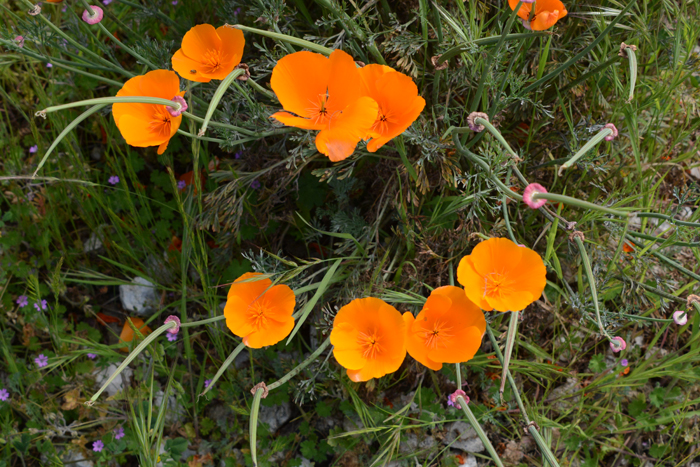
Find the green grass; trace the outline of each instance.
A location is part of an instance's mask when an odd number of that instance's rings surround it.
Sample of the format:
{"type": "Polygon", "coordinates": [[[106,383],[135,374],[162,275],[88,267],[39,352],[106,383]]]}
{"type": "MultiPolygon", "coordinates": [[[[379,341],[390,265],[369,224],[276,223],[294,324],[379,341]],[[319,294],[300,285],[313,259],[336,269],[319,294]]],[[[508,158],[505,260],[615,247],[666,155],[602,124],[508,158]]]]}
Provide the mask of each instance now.
{"type": "MultiPolygon", "coordinates": [[[[282,379],[324,343],[336,310],[355,297],[378,296],[403,311],[418,311],[433,288],[453,282],[456,263],[483,237],[507,236],[540,252],[549,270],[544,297],[522,312],[509,369],[515,384],[499,396],[502,367],[488,335],[476,357],[460,367],[471,409],[505,465],[547,465],[525,424],[531,419],[561,466],[687,465],[698,456],[700,314],[686,305],[687,296],[699,293],[698,180],[690,171],[698,166],[699,2],[639,1],[566,4],[569,14],[546,33],[527,33],[504,4],[479,2],[278,0],[140,3],[115,0],[105,8],[104,28],[123,42],[118,48],[102,29],[80,22],[81,4],[43,4],[42,16],[27,16],[30,5],[21,0],[2,6],[0,73],[2,171],[0,175],[0,383],[12,396],[0,405],[0,466],[58,465],[68,451],[104,465],[184,465],[197,459],[230,466],[245,464],[299,466],[303,456],[320,466],[399,465],[458,465],[457,451],[440,442],[449,423],[467,418],[445,404],[460,380],[452,364],[435,373],[408,359],[396,374],[361,384],[350,382],[327,349],[289,380],[282,379]],[[304,44],[284,36],[344,50],[364,63],[385,63],[413,77],[428,105],[410,129],[374,154],[361,145],[349,159],[335,164],[318,154],[307,131],[276,127],[268,117],[281,107],[268,87],[274,62],[304,44]],[[205,22],[238,24],[272,33],[265,35],[247,29],[244,62],[250,66],[252,81],[235,83],[224,93],[203,140],[178,134],[163,155],[125,145],[106,107],[89,116],[59,141],[34,180],[30,178],[54,141],[86,108],[73,108],[35,117],[37,110],[87,99],[113,96],[125,80],[154,66],[165,68],[188,28],[205,22]],[[126,392],[83,406],[98,389],[92,371],[124,360],[116,345],[120,327],[101,325],[98,312],[125,320],[117,289],[137,275],[156,283],[161,303],[148,323],[154,329],[171,313],[188,322],[220,316],[228,283],[249,270],[264,272],[295,290],[302,323],[291,339],[261,350],[244,349],[203,396],[204,387],[240,343],[220,321],[183,329],[173,344],[162,337],[129,366],[135,374],[126,392]],[[548,203],[548,214],[531,210],[518,200],[525,181],[541,183],[552,193],[627,212],[661,214],[686,221],[665,234],[654,232],[665,220],[641,215],[631,221],[569,200],[548,203]],[[261,403],[263,408],[290,404],[290,417],[276,432],[256,422],[257,451],[251,452],[252,386],[282,380],[261,403]],[[621,133],[613,142],[602,142],[560,174],[559,168],[611,121],[621,133]],[[461,131],[473,109],[487,113],[498,134],[461,131]],[[177,179],[191,171],[206,175],[199,188],[177,189],[177,179]],[[611,353],[605,333],[624,337],[629,347],[619,355],[611,353]],[[176,408],[153,405],[159,390],[163,401],[173,396],[182,415],[169,418],[176,408]],[[411,437],[439,440],[416,450],[401,449],[411,437]],[[668,319],[676,309],[689,311],[689,323],[681,328],[668,319]],[[638,47],[633,59],[618,56],[621,41],[638,47]],[[103,248],[86,253],[83,246],[95,234],[103,248]],[[447,69],[435,70],[432,58],[450,56],[447,69]],[[42,353],[50,364],[39,370],[33,360],[42,353]],[[127,436],[116,441],[112,429],[124,426],[127,436]],[[12,45],[17,34],[26,37],[23,49],[12,45]],[[570,239],[574,224],[586,240],[570,239]],[[97,439],[106,445],[101,453],[91,451],[97,439]],[[16,304],[20,295],[28,296],[28,306],[16,304]],[[46,311],[33,307],[42,300],[49,302],[46,311]]],[[[180,130],[196,136],[219,83],[191,86],[190,111],[200,120],[184,119],[180,130]]],[[[486,313],[495,341],[504,349],[509,315],[486,313]]],[[[478,454],[482,466],[492,463],[486,451],[478,454]]]]}

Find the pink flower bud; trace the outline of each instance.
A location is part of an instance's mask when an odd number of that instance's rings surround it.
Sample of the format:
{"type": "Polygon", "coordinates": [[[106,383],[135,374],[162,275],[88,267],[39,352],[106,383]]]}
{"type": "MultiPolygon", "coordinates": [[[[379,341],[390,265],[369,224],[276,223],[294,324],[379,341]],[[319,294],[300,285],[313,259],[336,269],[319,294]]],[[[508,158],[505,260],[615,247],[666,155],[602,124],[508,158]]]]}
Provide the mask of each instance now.
{"type": "Polygon", "coordinates": [[[19,48],[22,48],[24,45],[24,40],[23,36],[19,35],[17,36],[16,36],[14,40],[15,40],[16,44],[19,48]]]}
{"type": "Polygon", "coordinates": [[[180,116],[183,112],[187,110],[188,106],[184,98],[180,96],[174,96],[171,100],[176,103],[180,105],[180,108],[178,109],[175,107],[166,106],[167,111],[169,112],[171,116],[176,117],[180,116]]]}
{"type": "Polygon", "coordinates": [[[611,141],[617,137],[618,135],[618,131],[614,124],[610,123],[609,123],[605,125],[605,128],[608,128],[612,130],[612,134],[605,137],[604,139],[607,141],[611,141]]]}
{"type": "Polygon", "coordinates": [[[180,328],[181,323],[180,319],[176,316],[172,315],[169,315],[165,320],[164,324],[167,324],[171,322],[175,322],[177,324],[176,327],[168,329],[167,332],[171,334],[177,334],[180,328]]]}
{"type": "Polygon", "coordinates": [[[626,349],[626,345],[627,345],[625,341],[622,337],[617,336],[612,338],[610,342],[610,346],[612,350],[612,351],[616,353],[626,349]]]}
{"type": "Polygon", "coordinates": [[[530,183],[525,189],[523,193],[523,202],[531,208],[534,209],[538,209],[546,204],[546,199],[542,199],[534,200],[532,196],[536,193],[547,193],[547,191],[542,185],[535,183],[530,183]]]}
{"type": "Polygon", "coordinates": [[[682,326],[686,324],[688,320],[687,312],[680,310],[673,312],[673,319],[676,324],[680,326],[682,326]]]}
{"type": "Polygon", "coordinates": [[[91,25],[97,24],[102,20],[104,15],[103,11],[100,7],[96,6],[90,6],[91,11],[87,10],[87,9],[83,11],[82,17],[83,21],[91,25]]]}
{"type": "Polygon", "coordinates": [[[470,399],[463,390],[459,389],[456,390],[456,391],[448,396],[448,405],[454,407],[458,409],[461,409],[461,407],[457,401],[457,396],[462,396],[467,404],[469,403],[470,399]]]}

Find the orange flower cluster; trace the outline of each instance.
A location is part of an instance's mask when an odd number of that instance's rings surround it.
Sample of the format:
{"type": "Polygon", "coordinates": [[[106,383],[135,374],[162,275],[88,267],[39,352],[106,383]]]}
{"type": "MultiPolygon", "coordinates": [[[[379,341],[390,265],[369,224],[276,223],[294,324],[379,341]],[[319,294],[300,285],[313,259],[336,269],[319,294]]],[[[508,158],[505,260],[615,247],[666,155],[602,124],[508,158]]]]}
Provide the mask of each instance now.
{"type": "Polygon", "coordinates": [[[290,54],[279,60],[272,73],[271,86],[285,111],[276,112],[272,117],[286,125],[309,130],[319,130],[316,139],[316,148],[334,162],[343,160],[350,156],[359,142],[371,138],[367,147],[370,152],[374,152],[389,141],[402,133],[416,120],[425,105],[425,100],[419,96],[417,87],[411,78],[386,66],[370,65],[359,68],[351,56],[340,50],[334,50],[329,57],[320,54],[304,51],[290,54]]]}
{"type": "MultiPolygon", "coordinates": [[[[359,382],[381,377],[399,369],[407,353],[423,365],[434,370],[441,370],[443,363],[461,363],[472,359],[478,350],[487,326],[483,310],[520,311],[541,296],[546,282],[546,268],[538,254],[507,239],[492,238],[477,245],[470,254],[461,260],[458,270],[458,280],[465,288],[446,286],[433,290],[421,311],[415,317],[409,311],[402,315],[396,308],[377,298],[363,298],[354,300],[340,309],[335,317],[330,337],[334,355],[338,363],[345,368],[350,379],[359,382]]],[[[230,288],[224,312],[228,328],[249,347],[256,348],[274,344],[287,337],[294,327],[293,311],[295,306],[294,292],[285,285],[272,285],[271,281],[258,273],[246,273],[235,281],[230,288]]]]}

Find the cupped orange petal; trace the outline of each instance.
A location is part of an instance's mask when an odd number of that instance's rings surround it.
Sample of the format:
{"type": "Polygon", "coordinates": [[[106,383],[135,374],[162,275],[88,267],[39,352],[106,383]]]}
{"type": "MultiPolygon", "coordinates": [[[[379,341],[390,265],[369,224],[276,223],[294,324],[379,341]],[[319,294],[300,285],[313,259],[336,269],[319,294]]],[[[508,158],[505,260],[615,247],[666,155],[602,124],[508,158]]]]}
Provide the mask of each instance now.
{"type": "Polygon", "coordinates": [[[346,368],[348,376],[354,381],[365,381],[383,376],[397,370],[400,366],[406,355],[405,324],[401,315],[394,307],[377,298],[355,299],[340,309],[336,315],[330,337],[331,342],[334,346],[334,355],[339,364],[346,368]]]}
{"type": "Polygon", "coordinates": [[[452,286],[444,286],[434,290],[428,298],[423,308],[414,321],[409,324],[410,319],[404,313],[404,319],[407,323],[407,350],[412,357],[424,365],[434,370],[439,370],[443,363],[458,363],[468,361],[473,357],[480,346],[486,325],[485,318],[482,311],[473,303],[468,298],[462,289],[452,286]]]}
{"type": "Polygon", "coordinates": [[[281,111],[273,114],[269,118],[274,118],[285,125],[308,130],[322,130],[327,127],[327,123],[296,116],[287,112],[281,111]]]}
{"type": "MultiPolygon", "coordinates": [[[[412,78],[399,72],[383,72],[375,84],[374,94],[368,95],[376,100],[379,106],[378,116],[370,132],[373,139],[368,145],[368,150],[373,153],[390,140],[404,132],[418,117],[425,106],[425,100],[418,95],[418,89],[412,78]]],[[[379,74],[376,67],[368,72],[370,76],[379,74]]]]}
{"type": "Polygon", "coordinates": [[[234,67],[240,64],[243,55],[245,44],[245,39],[242,30],[223,25],[215,30],[222,42],[221,57],[225,69],[232,71],[234,67]]]}
{"type": "Polygon", "coordinates": [[[183,77],[191,81],[208,82],[212,79],[223,79],[232,72],[235,67],[239,64],[242,57],[245,41],[242,31],[228,26],[222,26],[216,29],[211,24],[201,24],[190,29],[183,38],[181,48],[172,56],[172,65],[174,70],[183,77]]]}
{"type": "MultiPolygon", "coordinates": [[[[530,3],[522,3],[518,11],[517,15],[524,20],[528,21],[530,13],[532,6],[530,3]]],[[[520,0],[508,0],[509,5],[512,10],[516,10],[515,9],[518,4],[520,0]]]]}
{"type": "Polygon", "coordinates": [[[330,62],[328,58],[320,54],[306,51],[302,51],[287,55],[280,59],[273,69],[270,84],[284,109],[298,116],[306,118],[315,118],[319,122],[325,120],[325,116],[319,114],[319,108],[326,99],[330,74],[330,62]]]}
{"type": "Polygon", "coordinates": [[[523,246],[517,245],[507,239],[492,238],[477,245],[471,254],[462,259],[458,267],[458,280],[465,288],[467,296],[485,310],[495,309],[499,311],[520,311],[540,297],[546,284],[546,269],[540,256],[535,252],[523,246]]]}
{"type": "Polygon", "coordinates": [[[292,330],[294,326],[294,320],[292,316],[295,305],[295,299],[293,291],[287,286],[281,284],[275,285],[267,278],[253,280],[262,275],[258,273],[246,273],[240,277],[231,285],[224,310],[227,327],[236,335],[242,338],[245,345],[252,348],[259,348],[275,344],[285,338],[292,330]]]}
{"type": "Polygon", "coordinates": [[[178,49],[174,54],[171,60],[173,70],[174,70],[182,77],[190,81],[199,82],[210,82],[212,78],[202,72],[199,68],[201,68],[201,63],[185,55],[182,49],[178,49]]]}
{"type": "Polygon", "coordinates": [[[377,118],[378,108],[377,102],[368,97],[361,97],[343,110],[341,115],[331,121],[331,128],[320,131],[316,138],[316,148],[334,162],[344,160],[352,154],[357,145],[366,135],[377,118]]]}
{"type": "Polygon", "coordinates": [[[193,27],[184,35],[181,47],[185,55],[193,59],[202,59],[205,55],[211,51],[216,51],[220,50],[222,46],[222,42],[215,28],[209,24],[201,24],[193,27]]]}
{"type": "Polygon", "coordinates": [[[555,10],[553,11],[544,11],[536,15],[530,23],[530,26],[533,31],[541,31],[546,30],[552,27],[560,18],[560,10],[555,10]]]}
{"type": "Polygon", "coordinates": [[[358,68],[353,58],[348,54],[342,50],[336,49],[330,54],[329,58],[330,72],[328,80],[328,90],[327,107],[330,118],[335,118],[336,113],[343,111],[349,106],[355,103],[362,95],[362,89],[360,85],[360,77],[358,68]]]}

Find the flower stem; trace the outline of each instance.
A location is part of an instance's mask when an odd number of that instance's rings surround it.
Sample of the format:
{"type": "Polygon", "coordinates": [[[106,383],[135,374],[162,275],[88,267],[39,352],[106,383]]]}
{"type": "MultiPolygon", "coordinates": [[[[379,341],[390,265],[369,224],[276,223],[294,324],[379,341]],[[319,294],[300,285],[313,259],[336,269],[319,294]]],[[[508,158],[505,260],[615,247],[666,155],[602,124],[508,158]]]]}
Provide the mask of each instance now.
{"type": "Polygon", "coordinates": [[[249,430],[250,445],[251,459],[254,467],[258,467],[257,458],[256,446],[257,430],[257,425],[259,414],[259,409],[262,396],[264,392],[263,388],[258,388],[255,393],[251,409],[251,414],[249,430]]]}
{"type": "Polygon", "coordinates": [[[222,364],[215,375],[211,380],[209,384],[201,394],[199,394],[200,397],[204,395],[209,392],[218,380],[228,367],[232,364],[234,360],[238,355],[246,346],[241,342],[232,352],[228,357],[222,364]]]}
{"type": "Polygon", "coordinates": [[[614,133],[610,128],[604,128],[600,131],[592,138],[571,158],[565,163],[561,165],[558,171],[558,175],[562,176],[564,170],[570,167],[579,159],[584,155],[591,149],[604,140],[604,138],[614,133]]]}
{"type": "Polygon", "coordinates": [[[563,195],[551,193],[545,193],[535,192],[532,197],[533,200],[544,199],[555,202],[559,202],[585,209],[595,210],[609,214],[624,217],[629,217],[630,213],[623,211],[602,206],[592,203],[563,195]]]}
{"type": "Polygon", "coordinates": [[[221,82],[214,94],[209,104],[202,126],[198,132],[198,136],[203,136],[207,129],[208,124],[211,119],[216,108],[226,91],[233,81],[246,72],[245,69],[240,69],[235,69],[225,78],[221,82]]]}
{"type": "MultiPolygon", "coordinates": [[[[493,36],[476,39],[471,42],[467,45],[462,45],[454,47],[443,53],[437,61],[438,66],[439,65],[459,54],[469,52],[471,51],[473,46],[484,46],[496,43],[500,41],[502,37],[500,34],[496,36],[493,36]]],[[[548,36],[552,34],[545,31],[538,31],[540,32],[507,34],[504,39],[507,41],[517,41],[539,36],[548,36]]]]}
{"type": "Polygon", "coordinates": [[[517,336],[517,327],[519,319],[519,311],[512,311],[507,334],[505,353],[505,357],[503,363],[503,368],[501,380],[501,385],[499,391],[501,402],[503,405],[503,394],[506,382],[509,365],[514,345],[515,340],[517,336]]]}
{"type": "Polygon", "coordinates": [[[98,27],[114,42],[125,51],[132,56],[142,63],[148,66],[154,70],[158,69],[159,67],[155,65],[126,45],[124,44],[118,39],[101,23],[97,23],[98,27]]]}
{"type": "Polygon", "coordinates": [[[613,339],[606,330],[603,325],[600,313],[597,291],[590,261],[584,246],[583,241],[580,237],[576,236],[574,239],[579,249],[584,267],[588,280],[597,320],[600,332],[611,341],[613,339]]]}
{"type": "Polygon", "coordinates": [[[312,42],[301,39],[291,36],[241,25],[240,24],[232,25],[226,25],[226,26],[268,37],[277,40],[285,42],[326,55],[330,55],[332,53],[333,49],[321,46],[312,42]]]}
{"type": "Polygon", "coordinates": [[[511,157],[518,157],[517,153],[513,150],[507,142],[502,135],[489,121],[479,117],[474,120],[477,125],[482,125],[502,144],[511,157]]]}
{"type": "Polygon", "coordinates": [[[161,98],[144,96],[115,96],[111,97],[103,97],[83,100],[56,106],[52,106],[37,112],[37,115],[41,115],[71,108],[90,105],[124,103],[137,103],[163,105],[179,109],[181,105],[173,101],[161,98]]]}
{"type": "Polygon", "coordinates": [[[306,360],[290,371],[284,376],[277,381],[268,386],[267,385],[268,390],[272,390],[277,388],[281,386],[299,373],[310,364],[317,359],[330,344],[330,335],[306,360]]]}
{"type": "Polygon", "coordinates": [[[92,406],[99,397],[100,395],[109,385],[128,365],[138,355],[152,342],[159,336],[168,330],[177,327],[178,325],[175,321],[171,321],[164,324],[145,337],[143,341],[134,349],[129,354],[121,364],[96,393],[92,396],[90,400],[85,403],[88,406],[92,406]]]}
{"type": "Polygon", "coordinates": [[[504,467],[496,451],[474,415],[469,408],[468,404],[462,395],[457,395],[456,401],[462,409],[470,423],[486,448],[495,464],[499,467],[504,467]]]}

